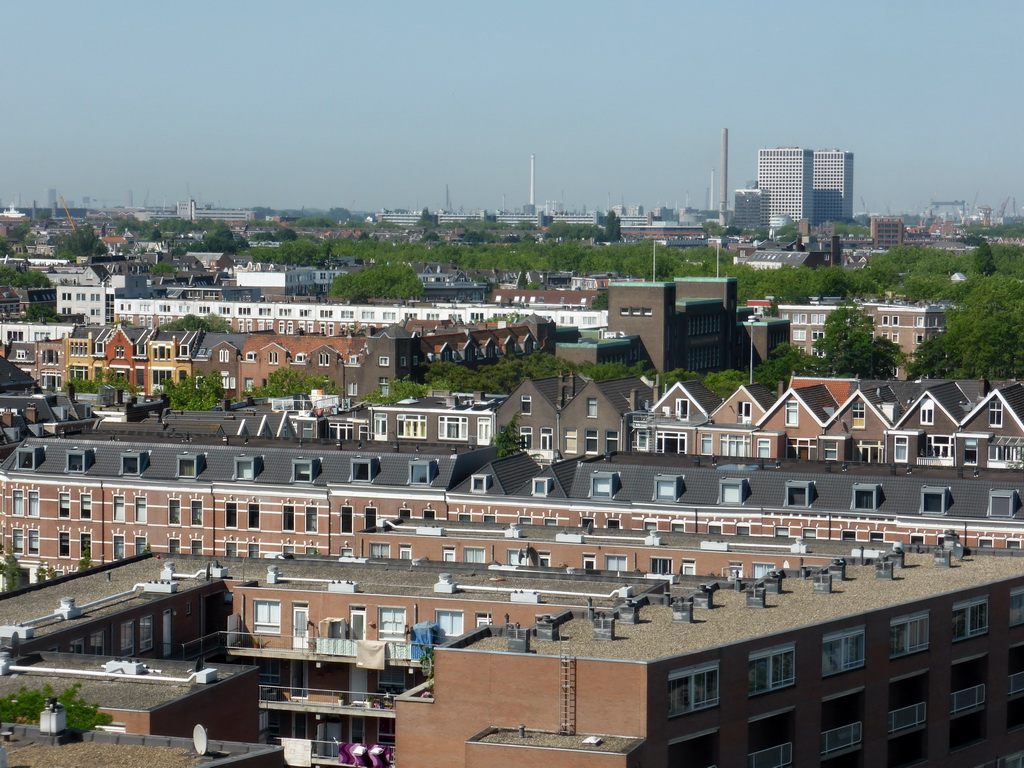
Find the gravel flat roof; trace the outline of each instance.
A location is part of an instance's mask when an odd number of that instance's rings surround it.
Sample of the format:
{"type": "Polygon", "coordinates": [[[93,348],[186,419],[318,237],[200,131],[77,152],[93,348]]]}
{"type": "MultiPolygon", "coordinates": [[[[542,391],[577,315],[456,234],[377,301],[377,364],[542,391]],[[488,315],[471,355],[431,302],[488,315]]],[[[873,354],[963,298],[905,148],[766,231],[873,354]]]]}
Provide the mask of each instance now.
{"type": "Polygon", "coordinates": [[[496,728],[471,741],[477,743],[496,744],[540,748],[569,749],[590,752],[627,753],[640,743],[642,739],[623,736],[597,735],[602,740],[600,744],[585,744],[583,740],[596,734],[585,734],[565,735],[548,731],[526,730],[524,737],[520,737],[517,729],[496,728]]]}
{"type": "MultiPolygon", "coordinates": [[[[0,596],[0,625],[12,625],[47,616],[57,611],[62,597],[74,597],[77,607],[128,591],[139,583],[158,580],[165,561],[154,558],[148,558],[134,562],[128,562],[101,572],[68,579],[60,579],[33,590],[0,596]]],[[[85,609],[78,618],[67,620],[57,618],[35,625],[35,637],[124,610],[127,606],[157,600],[167,595],[144,592],[140,589],[136,593],[102,605],[85,609]]],[[[185,590],[196,584],[185,579],[179,585],[179,590],[185,590]]]]}
{"type": "MultiPolygon", "coordinates": [[[[640,624],[632,625],[616,622],[616,641],[594,641],[592,624],[584,618],[573,619],[560,627],[560,635],[569,642],[569,653],[578,658],[594,658],[643,662],[688,653],[912,601],[1024,575],[1021,563],[1013,558],[978,557],[955,561],[952,569],[933,568],[931,555],[906,554],[907,568],[896,571],[896,580],[876,580],[874,566],[847,566],[847,581],[833,583],[833,594],[813,594],[812,580],[786,579],[783,584],[784,595],[767,595],[767,609],[745,608],[745,594],[721,588],[714,596],[715,610],[694,608],[694,624],[672,623],[671,608],[659,605],[644,606],[640,611],[640,624]]],[[[482,639],[468,646],[472,650],[507,652],[507,639],[497,636],[482,639]]],[[[560,644],[531,638],[531,649],[537,654],[559,656],[560,644]]],[[[683,594],[684,590],[676,588],[673,594],[683,594]]]]}
{"type": "MultiPolygon", "coordinates": [[[[116,677],[87,677],[59,671],[66,669],[76,669],[86,671],[103,671],[103,664],[111,658],[107,656],[85,656],[74,654],[41,653],[26,660],[18,660],[17,664],[35,668],[29,673],[20,672],[0,677],[0,698],[12,694],[23,687],[35,690],[48,685],[58,694],[76,683],[81,686],[79,695],[90,703],[107,709],[141,711],[148,711],[202,689],[208,689],[218,683],[203,684],[170,681],[154,677],[159,673],[166,677],[187,677],[194,668],[194,663],[159,660],[146,660],[154,676],[150,675],[120,679],[116,677]]],[[[245,672],[250,667],[228,664],[212,664],[218,670],[218,682],[245,672]]]]}

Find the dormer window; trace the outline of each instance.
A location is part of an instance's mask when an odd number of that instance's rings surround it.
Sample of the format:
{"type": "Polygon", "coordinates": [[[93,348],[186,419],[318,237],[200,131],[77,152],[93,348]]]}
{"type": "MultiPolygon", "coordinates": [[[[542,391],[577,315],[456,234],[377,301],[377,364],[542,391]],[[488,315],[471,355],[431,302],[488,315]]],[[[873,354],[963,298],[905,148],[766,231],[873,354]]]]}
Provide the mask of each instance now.
{"type": "Polygon", "coordinates": [[[490,489],[492,478],[488,475],[473,475],[471,478],[471,493],[485,493],[490,489]]]}
{"type": "Polygon", "coordinates": [[[92,466],[94,459],[94,453],[93,449],[87,449],[83,450],[72,450],[67,453],[67,473],[84,473],[92,466]]]}
{"type": "Polygon", "coordinates": [[[619,484],[619,477],[617,473],[603,472],[595,472],[591,478],[590,497],[597,499],[612,499],[617,491],[619,484]]]}
{"type": "Polygon", "coordinates": [[[948,487],[923,486],[921,490],[921,499],[920,510],[921,514],[938,515],[945,515],[951,503],[951,495],[948,487]]]}
{"type": "Polygon", "coordinates": [[[882,495],[881,490],[881,486],[876,484],[870,484],[856,483],[853,487],[852,509],[864,511],[877,511],[880,505],[882,495]]]}
{"type": "Polygon", "coordinates": [[[246,352],[245,359],[247,361],[253,362],[257,360],[257,356],[255,351],[246,352]]]}
{"type": "Polygon", "coordinates": [[[233,480],[254,480],[260,470],[262,462],[259,457],[240,456],[235,458],[233,480]]]}
{"type": "Polygon", "coordinates": [[[672,475],[656,475],[654,483],[654,501],[663,502],[676,502],[682,493],[683,477],[672,475]]]}
{"type": "Polygon", "coordinates": [[[364,459],[358,458],[352,460],[351,469],[351,482],[369,482],[373,480],[379,470],[379,461],[375,458],[364,459]]]}
{"type": "Polygon", "coordinates": [[[719,504],[744,504],[749,494],[749,485],[746,478],[722,478],[719,482],[719,504]]]}
{"type": "Polygon", "coordinates": [[[553,478],[547,477],[542,478],[534,478],[532,482],[532,496],[544,497],[548,496],[553,489],[553,478]]]}
{"type": "Polygon", "coordinates": [[[204,456],[198,455],[182,454],[177,457],[177,477],[180,479],[196,479],[202,471],[204,456]]]}
{"type": "Polygon", "coordinates": [[[1006,518],[1015,516],[1020,507],[1020,500],[1017,490],[989,490],[989,504],[988,513],[990,517],[1001,517],[1006,518]]]}
{"type": "Polygon", "coordinates": [[[313,481],[318,474],[319,462],[317,459],[308,459],[298,458],[292,460],[292,482],[297,482],[308,483],[313,481]]]}
{"type": "Polygon", "coordinates": [[[125,453],[121,454],[121,475],[132,475],[137,476],[142,474],[148,463],[148,453],[140,452],[135,452],[131,453],[125,453]]]}
{"type": "Polygon", "coordinates": [[[427,461],[414,461],[409,463],[409,484],[429,484],[436,477],[437,471],[437,466],[436,461],[431,460],[427,461]]]}
{"type": "Polygon", "coordinates": [[[44,448],[40,446],[28,448],[30,447],[19,448],[17,452],[17,468],[24,470],[34,470],[39,468],[43,461],[44,455],[44,448]]]}
{"type": "Polygon", "coordinates": [[[811,507],[816,495],[814,481],[788,481],[786,484],[786,492],[785,505],[797,507],[811,507]]]}

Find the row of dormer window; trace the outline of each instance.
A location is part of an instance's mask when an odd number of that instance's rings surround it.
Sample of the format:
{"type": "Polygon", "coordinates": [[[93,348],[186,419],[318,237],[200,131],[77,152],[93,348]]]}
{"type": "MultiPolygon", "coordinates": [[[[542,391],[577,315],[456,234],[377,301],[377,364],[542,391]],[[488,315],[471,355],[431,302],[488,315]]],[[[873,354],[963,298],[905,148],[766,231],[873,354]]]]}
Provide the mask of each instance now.
{"type": "MultiPolygon", "coordinates": [[[[181,479],[196,479],[206,469],[206,454],[183,454],[176,456],[176,478],[181,479]]],[[[291,482],[302,483],[311,483],[320,475],[321,461],[317,458],[293,458],[291,464],[291,482]]],[[[232,480],[255,480],[263,471],[263,456],[235,456],[232,480]]],[[[141,476],[149,466],[150,452],[125,452],[120,455],[119,474],[123,476],[141,476]]],[[[437,461],[432,459],[409,461],[408,484],[431,484],[437,476],[437,461]]],[[[372,482],[380,472],[380,463],[378,458],[355,458],[351,462],[350,482],[372,482]]],[[[70,449],[66,455],[66,472],[78,474],[87,472],[95,462],[95,449],[70,449]]],[[[35,470],[40,468],[45,458],[45,446],[19,448],[16,457],[16,468],[23,470],[35,470]]]]}

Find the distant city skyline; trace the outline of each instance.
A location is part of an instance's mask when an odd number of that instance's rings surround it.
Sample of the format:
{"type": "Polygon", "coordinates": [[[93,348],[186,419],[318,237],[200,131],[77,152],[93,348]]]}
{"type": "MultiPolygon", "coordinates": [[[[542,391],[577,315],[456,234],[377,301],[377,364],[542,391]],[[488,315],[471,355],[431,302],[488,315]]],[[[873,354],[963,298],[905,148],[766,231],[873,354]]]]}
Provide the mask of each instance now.
{"type": "Polygon", "coordinates": [[[742,189],[757,175],[758,149],[787,146],[841,148],[858,157],[853,212],[918,213],[934,198],[998,208],[1006,198],[1024,198],[1024,159],[1014,127],[1024,118],[1024,106],[1012,96],[1013,77],[1021,71],[1016,32],[1024,22],[1024,5],[999,1],[965,9],[953,2],[828,4],[799,0],[774,5],[740,0],[727,8],[652,1],[636,10],[600,0],[582,7],[528,1],[512,7],[455,1],[441,5],[398,1],[384,5],[311,0],[296,7],[259,0],[244,4],[185,1],[168,6],[101,0],[60,10],[23,3],[4,10],[9,37],[5,75],[20,86],[4,126],[6,150],[0,158],[0,201],[49,205],[50,193],[95,205],[154,204],[171,204],[190,197],[222,207],[441,209],[448,193],[453,209],[520,209],[529,202],[530,154],[537,157],[537,205],[556,199],[568,209],[604,210],[617,203],[707,208],[713,169],[717,179],[721,128],[730,129],[729,190],[742,189]]]}

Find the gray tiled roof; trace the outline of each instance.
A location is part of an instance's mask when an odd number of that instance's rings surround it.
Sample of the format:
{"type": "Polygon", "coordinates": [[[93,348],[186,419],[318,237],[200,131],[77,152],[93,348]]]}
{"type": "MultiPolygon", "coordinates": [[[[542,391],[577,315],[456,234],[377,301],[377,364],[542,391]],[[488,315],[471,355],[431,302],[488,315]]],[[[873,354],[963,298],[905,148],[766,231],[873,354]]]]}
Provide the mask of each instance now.
{"type": "MultiPolygon", "coordinates": [[[[928,515],[934,517],[975,519],[988,517],[989,490],[1015,491],[1024,496],[1024,482],[1019,473],[1004,472],[995,479],[991,473],[984,477],[954,477],[952,473],[930,474],[920,471],[908,476],[902,466],[896,476],[882,467],[875,471],[861,467],[855,472],[841,472],[838,464],[833,472],[822,471],[821,466],[811,463],[787,464],[777,469],[771,464],[760,470],[757,464],[722,464],[711,466],[659,461],[660,456],[652,455],[639,462],[635,458],[625,461],[584,461],[576,465],[570,493],[570,498],[591,499],[591,479],[595,473],[617,473],[620,485],[612,503],[649,503],[653,501],[655,477],[659,475],[683,475],[683,491],[677,504],[664,506],[678,508],[679,515],[685,515],[687,507],[728,507],[719,504],[720,485],[723,478],[746,479],[750,492],[744,503],[735,507],[748,512],[752,509],[781,509],[786,507],[787,482],[814,482],[815,497],[808,511],[814,513],[851,513],[854,485],[881,486],[880,502],[876,512],[881,516],[920,514],[923,488],[948,488],[950,501],[945,515],[928,515]]],[[[1015,517],[1019,519],[1023,516],[1019,509],[1015,517]]],[[[592,503],[601,504],[603,500],[595,499],[592,503]]]]}
{"type": "Polygon", "coordinates": [[[611,379],[593,383],[604,394],[619,413],[625,413],[633,410],[629,403],[629,395],[634,389],[637,393],[637,408],[641,408],[645,400],[653,402],[653,389],[638,377],[623,377],[625,378],[611,379]]]}
{"type": "Polygon", "coordinates": [[[269,449],[263,446],[207,445],[149,440],[137,442],[101,440],[43,439],[31,438],[23,442],[23,449],[44,448],[44,459],[36,470],[17,470],[17,452],[5,460],[0,469],[14,476],[42,473],[79,477],[83,473],[67,473],[67,455],[72,450],[94,449],[94,463],[84,472],[85,477],[121,477],[121,455],[128,453],[145,454],[148,464],[139,476],[142,481],[178,481],[178,456],[185,454],[204,457],[205,464],[196,479],[200,482],[238,482],[255,486],[292,484],[292,468],[294,459],[317,459],[321,468],[311,483],[296,483],[297,486],[323,487],[331,483],[347,483],[351,482],[353,462],[363,459],[373,459],[379,463],[379,471],[367,486],[410,486],[409,465],[416,461],[436,461],[436,475],[427,487],[443,489],[458,483],[470,472],[493,458],[494,449],[480,449],[456,455],[419,453],[413,454],[376,452],[372,447],[358,451],[329,450],[322,446],[291,447],[283,445],[269,449]],[[253,481],[234,481],[235,458],[241,456],[262,457],[262,470],[253,481]]]}

